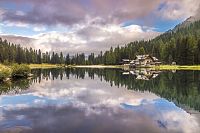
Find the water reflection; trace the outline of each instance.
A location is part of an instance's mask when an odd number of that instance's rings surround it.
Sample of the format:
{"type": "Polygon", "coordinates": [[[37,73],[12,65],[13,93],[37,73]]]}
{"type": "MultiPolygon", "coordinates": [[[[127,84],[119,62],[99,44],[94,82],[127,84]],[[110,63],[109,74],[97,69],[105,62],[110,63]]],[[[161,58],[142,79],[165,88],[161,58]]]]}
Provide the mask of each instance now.
{"type": "Polygon", "coordinates": [[[178,83],[179,79],[176,78],[184,73],[190,76],[196,76],[200,74],[193,72],[178,72],[174,74],[167,72],[162,73],[154,79],[148,81],[138,80],[137,81],[133,75],[123,75],[122,70],[104,69],[53,69],[41,70],[33,70],[33,72],[36,76],[32,79],[28,81],[28,86],[15,94],[7,92],[2,94],[0,97],[0,131],[10,131],[39,132],[122,132],[194,132],[194,133],[199,131],[199,112],[193,110],[190,108],[185,109],[189,106],[198,108],[198,101],[193,106],[193,103],[189,104],[188,105],[187,100],[192,100],[192,95],[199,99],[199,91],[195,92],[194,89],[200,90],[199,89],[194,77],[187,82],[192,81],[192,86],[188,85],[186,86],[193,89],[184,91],[184,89],[174,90],[179,88],[178,84],[168,84],[174,80],[178,83]],[[180,95],[184,95],[182,98],[190,97],[180,102],[178,102],[180,95]],[[161,94],[167,95],[168,91],[168,97],[160,98],[161,94]],[[177,102],[170,102],[163,98],[167,98],[177,102]],[[192,113],[188,113],[187,111],[193,111],[192,113]],[[179,107],[175,106],[179,103],[179,107]]]}
{"type": "Polygon", "coordinates": [[[130,69],[126,70],[121,74],[126,75],[131,75],[135,76],[136,79],[143,80],[148,80],[156,78],[161,72],[162,71],[154,70],[153,70],[149,68],[142,68],[138,69],[130,69]]]}
{"type": "Polygon", "coordinates": [[[7,94],[7,93],[11,93],[15,94],[27,89],[28,89],[31,83],[31,80],[27,79],[17,79],[19,80],[10,81],[2,83],[4,82],[0,82],[0,95],[7,94]]]}

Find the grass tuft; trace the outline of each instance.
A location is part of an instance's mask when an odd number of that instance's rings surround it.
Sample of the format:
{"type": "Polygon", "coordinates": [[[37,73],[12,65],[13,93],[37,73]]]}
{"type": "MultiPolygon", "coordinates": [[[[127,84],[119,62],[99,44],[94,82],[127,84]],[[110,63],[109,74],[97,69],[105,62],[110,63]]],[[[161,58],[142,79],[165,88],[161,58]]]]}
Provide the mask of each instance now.
{"type": "Polygon", "coordinates": [[[1,65],[0,63],[0,81],[2,81],[6,79],[7,78],[11,77],[12,71],[12,69],[11,68],[4,65],[1,65]]]}

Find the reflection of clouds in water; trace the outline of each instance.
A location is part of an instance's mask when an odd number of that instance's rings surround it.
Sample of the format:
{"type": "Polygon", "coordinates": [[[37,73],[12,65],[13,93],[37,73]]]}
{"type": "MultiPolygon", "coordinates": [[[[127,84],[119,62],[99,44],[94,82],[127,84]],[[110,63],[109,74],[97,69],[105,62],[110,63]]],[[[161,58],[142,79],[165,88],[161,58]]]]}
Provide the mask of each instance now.
{"type": "Polygon", "coordinates": [[[175,111],[166,112],[163,116],[165,121],[167,121],[167,128],[170,130],[174,131],[178,131],[190,133],[191,132],[198,133],[200,130],[199,123],[197,123],[197,119],[193,116],[189,114],[184,111],[178,112],[174,110],[175,111]]]}
{"type": "Polygon", "coordinates": [[[94,131],[120,131],[124,128],[123,132],[138,131],[143,132],[152,131],[156,132],[165,131],[165,128],[173,132],[184,132],[197,131],[199,130],[199,126],[195,118],[176,106],[172,103],[160,98],[152,93],[146,92],[129,91],[122,87],[111,87],[107,84],[98,80],[92,80],[86,77],[84,80],[71,78],[72,79],[66,80],[42,81],[40,84],[38,83],[32,85],[28,94],[27,93],[13,96],[1,96],[2,101],[1,104],[4,110],[3,114],[5,119],[1,121],[2,123],[6,121],[9,123],[16,115],[20,119],[16,122],[21,124],[21,121],[30,120],[36,131],[42,128],[49,128],[49,131],[59,129],[62,131],[66,129],[73,132],[77,127],[90,128],[85,131],[94,129],[94,131]],[[101,129],[101,125],[99,128],[99,123],[103,123],[106,129],[101,129]],[[160,126],[164,129],[159,129],[160,126]],[[23,114],[23,117],[19,117],[23,114]],[[70,124],[64,124],[70,122],[70,124]]]}
{"type": "Polygon", "coordinates": [[[45,104],[47,102],[43,99],[35,99],[34,102],[36,104],[45,104]]]}
{"type": "Polygon", "coordinates": [[[3,121],[4,120],[3,113],[3,109],[4,108],[0,107],[0,121],[3,121]]]}
{"type": "Polygon", "coordinates": [[[140,104],[142,105],[136,106],[130,105],[122,103],[121,106],[126,109],[142,113],[149,116],[150,117],[156,122],[157,122],[158,126],[168,129],[168,131],[177,132],[184,132],[188,133],[193,132],[195,133],[199,131],[200,130],[198,121],[196,117],[187,113],[183,110],[179,108],[174,104],[163,99],[155,99],[155,100],[148,102],[150,101],[145,101],[140,104]]]}
{"type": "MultiPolygon", "coordinates": [[[[6,112],[5,115],[7,117],[18,116],[16,115],[26,114],[26,121],[30,120],[32,121],[31,126],[33,128],[32,132],[68,132],[100,132],[98,133],[107,132],[122,132],[126,133],[135,132],[149,132],[149,131],[153,133],[162,131],[164,129],[160,129],[153,123],[152,122],[150,118],[139,113],[130,111],[126,111],[123,109],[118,107],[112,108],[102,107],[98,109],[102,112],[101,114],[97,114],[93,113],[89,115],[85,115],[87,114],[86,110],[72,106],[65,106],[58,108],[57,108],[53,106],[48,106],[44,108],[40,107],[36,108],[30,108],[19,110],[14,110],[6,112]]],[[[18,120],[18,126],[23,126],[19,124],[23,124],[21,120],[18,120]]]]}
{"type": "Polygon", "coordinates": [[[45,85],[42,80],[42,84],[38,84],[31,87],[32,91],[31,94],[36,96],[43,97],[47,97],[52,99],[65,98],[71,98],[91,104],[107,103],[108,104],[118,104],[122,102],[127,102],[138,105],[143,98],[144,97],[148,99],[153,99],[157,97],[157,96],[151,93],[145,92],[144,93],[136,92],[132,93],[132,91],[127,91],[127,90],[123,88],[113,87],[107,86],[109,85],[104,83],[106,82],[102,82],[98,80],[92,80],[87,78],[83,79],[85,80],[77,79],[76,80],[72,79],[62,81],[58,80],[50,82],[47,82],[45,85]]]}
{"type": "Polygon", "coordinates": [[[0,121],[2,121],[4,119],[3,114],[3,108],[1,104],[2,104],[2,98],[0,96],[0,121]]]}

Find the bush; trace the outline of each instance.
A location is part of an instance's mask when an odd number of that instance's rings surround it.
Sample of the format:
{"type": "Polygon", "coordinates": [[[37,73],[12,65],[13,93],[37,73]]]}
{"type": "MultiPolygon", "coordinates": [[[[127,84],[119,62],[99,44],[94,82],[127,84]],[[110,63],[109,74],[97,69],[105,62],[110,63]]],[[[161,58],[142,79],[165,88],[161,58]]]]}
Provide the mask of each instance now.
{"type": "Polygon", "coordinates": [[[28,77],[29,73],[30,75],[31,70],[29,66],[24,64],[19,64],[21,65],[17,64],[14,64],[12,67],[12,77],[28,77]]]}
{"type": "Polygon", "coordinates": [[[12,72],[11,68],[7,67],[3,65],[0,65],[0,79],[1,81],[5,79],[10,77],[12,72]]]}
{"type": "Polygon", "coordinates": [[[7,60],[4,60],[3,65],[7,66],[11,66],[13,64],[7,60]]]}

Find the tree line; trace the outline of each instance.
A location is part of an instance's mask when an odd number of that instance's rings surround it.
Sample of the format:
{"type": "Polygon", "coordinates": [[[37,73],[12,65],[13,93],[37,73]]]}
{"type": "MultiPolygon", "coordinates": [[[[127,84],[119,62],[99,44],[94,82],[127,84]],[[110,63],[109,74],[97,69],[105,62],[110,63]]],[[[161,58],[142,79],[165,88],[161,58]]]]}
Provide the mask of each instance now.
{"type": "Polygon", "coordinates": [[[6,40],[2,40],[2,38],[0,38],[0,63],[17,63],[22,64],[20,63],[35,64],[47,63],[52,64],[68,64],[66,65],[75,64],[86,64],[85,56],[84,53],[80,54],[77,54],[73,56],[68,55],[70,54],[65,55],[64,56],[62,52],[58,53],[54,52],[48,52],[42,53],[40,49],[38,50],[36,50],[32,48],[23,48],[22,46],[11,43],[6,40]]]}
{"type": "Polygon", "coordinates": [[[26,63],[30,64],[31,63],[35,64],[48,63],[55,64],[78,65],[94,65],[98,64],[111,65],[115,65],[119,64],[124,59],[133,59],[139,54],[149,54],[156,57],[161,60],[165,64],[169,64],[173,62],[177,62],[177,64],[182,65],[191,65],[200,64],[200,21],[197,21],[185,27],[176,27],[174,30],[170,30],[159,36],[151,40],[145,41],[144,40],[140,41],[131,42],[122,47],[118,46],[114,48],[112,47],[108,50],[104,52],[101,51],[97,56],[93,53],[86,56],[84,53],[72,55],[66,54],[65,56],[61,51],[60,53],[54,52],[48,52],[42,53],[40,49],[36,50],[32,48],[24,48],[19,45],[9,43],[7,40],[2,40],[0,37],[0,63],[8,62],[19,63],[26,63]]]}

